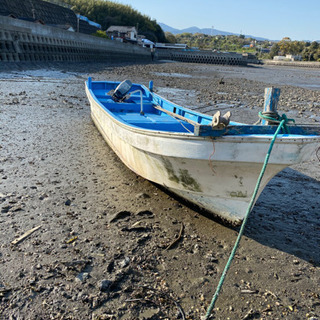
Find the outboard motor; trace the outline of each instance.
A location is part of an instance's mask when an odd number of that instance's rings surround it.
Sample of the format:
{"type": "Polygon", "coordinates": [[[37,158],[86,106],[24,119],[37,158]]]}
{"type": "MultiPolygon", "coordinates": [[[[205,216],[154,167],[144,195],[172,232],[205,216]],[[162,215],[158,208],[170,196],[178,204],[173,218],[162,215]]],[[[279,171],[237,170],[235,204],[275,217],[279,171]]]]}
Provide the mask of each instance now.
{"type": "Polygon", "coordinates": [[[117,102],[121,102],[122,101],[126,98],[126,94],[128,93],[132,86],[132,82],[129,80],[124,80],[117,86],[113,94],[112,95],[113,100],[117,102]]]}

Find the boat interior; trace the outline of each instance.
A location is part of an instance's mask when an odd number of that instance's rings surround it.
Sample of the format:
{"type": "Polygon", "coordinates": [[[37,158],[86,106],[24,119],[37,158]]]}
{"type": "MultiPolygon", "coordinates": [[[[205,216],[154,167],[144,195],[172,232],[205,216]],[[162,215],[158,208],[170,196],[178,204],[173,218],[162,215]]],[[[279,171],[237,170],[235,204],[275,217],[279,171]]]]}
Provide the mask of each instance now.
{"type": "MultiPolygon", "coordinates": [[[[169,132],[190,134],[198,136],[211,136],[216,137],[224,135],[273,135],[277,128],[277,125],[252,125],[234,122],[230,121],[226,127],[218,130],[212,127],[213,117],[209,115],[202,114],[192,110],[185,108],[167,100],[153,92],[152,88],[148,88],[143,85],[130,83],[130,89],[125,93],[120,101],[115,100],[113,94],[122,83],[107,81],[93,81],[89,78],[87,84],[97,102],[101,104],[107,112],[112,113],[112,116],[122,122],[138,128],[169,132]]],[[[288,125],[290,135],[286,132],[281,132],[283,137],[288,136],[292,138],[295,134],[299,138],[308,135],[319,137],[320,133],[320,127],[313,125],[298,126],[294,125],[288,125]]]]}
{"type": "Polygon", "coordinates": [[[121,102],[117,102],[113,100],[110,91],[114,90],[116,86],[111,84],[107,86],[100,82],[99,86],[95,85],[92,89],[94,92],[95,96],[103,106],[121,121],[141,128],[165,131],[193,133],[195,124],[204,124],[208,125],[212,122],[212,117],[203,115],[174,104],[162,98],[159,100],[157,95],[152,93],[143,86],[133,84],[125,99],[121,102]]]}

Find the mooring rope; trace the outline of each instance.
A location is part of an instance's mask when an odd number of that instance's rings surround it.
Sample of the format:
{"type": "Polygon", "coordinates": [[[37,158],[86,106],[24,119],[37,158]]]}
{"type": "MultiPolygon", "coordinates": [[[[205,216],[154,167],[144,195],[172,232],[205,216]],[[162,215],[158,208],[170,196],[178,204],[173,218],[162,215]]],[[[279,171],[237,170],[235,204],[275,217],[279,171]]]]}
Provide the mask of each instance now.
{"type": "Polygon", "coordinates": [[[251,199],[243,221],[237,238],[235,244],[225,267],[221,276],[217,287],[207,311],[206,315],[201,320],[208,320],[215,305],[217,299],[221,290],[227,273],[234,258],[235,254],[240,242],[242,236],[252,208],[257,194],[268,163],[271,152],[277,136],[282,128],[286,131],[285,127],[287,122],[293,119],[288,119],[284,114],[273,137],[266,155],[263,166],[258,179],[251,199]]]}
{"type": "Polygon", "coordinates": [[[287,114],[282,114],[282,116],[281,116],[277,113],[276,112],[275,117],[273,117],[269,115],[263,114],[263,112],[259,112],[259,118],[262,119],[266,120],[271,121],[274,123],[279,123],[283,120],[285,120],[285,124],[284,122],[283,128],[286,134],[289,134],[290,132],[290,131],[287,125],[288,122],[292,122],[295,123],[295,120],[293,119],[288,119],[286,115],[287,114]]]}

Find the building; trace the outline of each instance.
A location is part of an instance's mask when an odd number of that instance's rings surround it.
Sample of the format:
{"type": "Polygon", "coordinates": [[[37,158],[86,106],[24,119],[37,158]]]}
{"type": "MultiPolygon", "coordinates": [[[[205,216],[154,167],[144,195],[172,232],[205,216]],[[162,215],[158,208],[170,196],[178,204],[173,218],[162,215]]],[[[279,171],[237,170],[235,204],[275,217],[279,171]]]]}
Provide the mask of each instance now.
{"type": "Polygon", "coordinates": [[[303,58],[299,55],[287,55],[285,56],[275,56],[274,55],[273,60],[278,61],[301,61],[302,59],[303,58]]]}
{"type": "Polygon", "coordinates": [[[188,48],[187,44],[183,44],[175,43],[176,44],[170,43],[156,43],[155,46],[156,48],[161,49],[171,49],[180,50],[184,50],[188,49],[188,48]]]}
{"type": "Polygon", "coordinates": [[[302,56],[300,55],[286,55],[286,59],[288,59],[292,61],[300,61],[302,60],[302,56]]]}
{"type": "Polygon", "coordinates": [[[135,27],[129,26],[111,26],[106,30],[107,34],[111,39],[115,39],[126,42],[137,42],[137,31],[135,27]]]}

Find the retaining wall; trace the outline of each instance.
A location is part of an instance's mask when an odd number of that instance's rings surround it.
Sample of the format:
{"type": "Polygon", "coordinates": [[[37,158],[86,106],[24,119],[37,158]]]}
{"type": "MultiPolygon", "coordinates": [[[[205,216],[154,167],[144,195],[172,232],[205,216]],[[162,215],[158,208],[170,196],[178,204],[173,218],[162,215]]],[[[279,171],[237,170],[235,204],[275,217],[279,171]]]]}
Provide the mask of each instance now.
{"type": "Polygon", "coordinates": [[[157,49],[157,53],[158,59],[165,59],[184,62],[202,63],[211,64],[237,65],[247,65],[248,60],[244,58],[241,54],[233,53],[220,53],[200,51],[201,52],[195,51],[183,51],[164,49],[157,49]]]}
{"type": "Polygon", "coordinates": [[[140,47],[135,45],[113,41],[79,33],[67,31],[61,29],[7,17],[0,16],[0,62],[39,61],[71,61],[75,62],[80,61],[151,61],[150,49],[140,47]]]}

